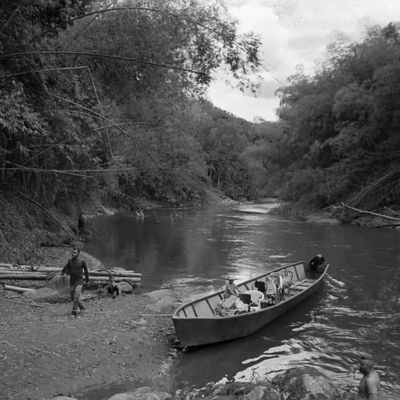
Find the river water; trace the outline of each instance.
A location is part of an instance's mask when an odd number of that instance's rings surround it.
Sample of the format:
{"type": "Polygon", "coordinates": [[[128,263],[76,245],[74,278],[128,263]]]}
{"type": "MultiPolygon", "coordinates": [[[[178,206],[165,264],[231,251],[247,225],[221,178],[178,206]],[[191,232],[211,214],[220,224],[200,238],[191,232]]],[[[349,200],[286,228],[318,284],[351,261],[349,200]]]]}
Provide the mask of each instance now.
{"type": "Polygon", "coordinates": [[[285,264],[302,260],[307,261],[317,253],[323,254],[330,265],[329,274],[322,290],[290,312],[250,337],[179,354],[171,370],[171,380],[174,389],[190,386],[202,387],[206,382],[230,379],[249,381],[269,378],[291,367],[309,365],[317,368],[329,376],[342,387],[356,388],[361,374],[354,370],[361,352],[372,353],[381,379],[385,399],[396,400],[400,399],[400,333],[399,318],[379,300],[389,298],[385,290],[400,281],[400,232],[388,229],[371,229],[352,226],[291,221],[268,214],[271,204],[266,203],[195,209],[146,211],[143,219],[129,213],[96,218],[94,236],[85,248],[107,265],[131,269],[142,273],[142,286],[146,291],[169,287],[177,291],[182,299],[188,300],[221,288],[227,276],[233,275],[240,281],[285,264]]]}

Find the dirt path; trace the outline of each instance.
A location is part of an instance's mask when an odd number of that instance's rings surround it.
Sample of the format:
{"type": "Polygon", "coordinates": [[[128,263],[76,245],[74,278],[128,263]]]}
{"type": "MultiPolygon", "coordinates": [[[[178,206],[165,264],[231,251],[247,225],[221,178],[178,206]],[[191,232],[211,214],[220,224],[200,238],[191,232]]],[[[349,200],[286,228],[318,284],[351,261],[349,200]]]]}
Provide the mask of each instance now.
{"type": "Polygon", "coordinates": [[[90,396],[90,392],[112,385],[118,385],[131,389],[141,385],[147,385],[167,389],[167,371],[175,353],[169,343],[169,337],[174,333],[171,318],[148,309],[150,304],[154,304],[155,300],[143,294],[121,295],[114,299],[110,297],[101,297],[85,301],[86,309],[80,319],[70,319],[71,303],[34,303],[18,294],[0,289],[0,400],[42,400],[58,394],[73,395],[79,398],[103,398],[90,396]]]}

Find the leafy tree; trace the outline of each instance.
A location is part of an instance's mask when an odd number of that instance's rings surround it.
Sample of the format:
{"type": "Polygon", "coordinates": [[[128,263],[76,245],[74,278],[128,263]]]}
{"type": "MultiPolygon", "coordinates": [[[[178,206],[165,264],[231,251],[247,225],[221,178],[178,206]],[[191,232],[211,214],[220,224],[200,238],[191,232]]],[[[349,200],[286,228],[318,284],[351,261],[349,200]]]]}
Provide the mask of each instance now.
{"type": "MultiPolygon", "coordinates": [[[[122,190],[131,195],[145,194],[170,201],[189,200],[200,196],[198,183],[208,184],[206,162],[210,156],[198,141],[197,135],[185,129],[196,125],[195,118],[182,124],[182,116],[188,104],[203,95],[213,72],[224,65],[231,73],[239,88],[257,89],[257,80],[253,80],[259,65],[259,39],[253,34],[238,35],[236,22],[231,19],[222,3],[213,0],[206,3],[198,1],[128,1],[124,2],[76,0],[61,3],[53,0],[21,1],[0,5],[2,28],[0,32],[0,62],[2,98],[0,102],[0,159],[2,167],[3,184],[14,183],[17,178],[23,183],[21,188],[48,202],[62,200],[66,196],[84,193],[90,194],[90,189],[100,186],[113,194],[120,195],[122,190]]],[[[240,157],[241,147],[231,156],[227,155],[219,168],[225,175],[226,188],[236,193],[234,186],[240,185],[233,173],[227,173],[229,161],[239,170],[248,168],[240,157]]],[[[240,136],[226,132],[225,142],[234,141],[240,136]]],[[[206,125],[213,120],[204,109],[201,113],[206,125]]]]}
{"type": "Polygon", "coordinates": [[[289,84],[277,91],[281,98],[279,114],[283,129],[280,138],[274,141],[260,140],[252,153],[269,160],[267,186],[280,182],[280,195],[292,201],[301,201],[303,205],[322,207],[335,202],[360,198],[356,193],[371,192],[365,189],[374,185],[374,192],[365,203],[366,207],[382,207],[400,199],[399,185],[389,172],[397,169],[400,164],[399,130],[400,72],[399,56],[400,46],[398,24],[390,24],[385,27],[373,27],[368,30],[363,41],[356,43],[346,43],[341,40],[329,46],[326,59],[317,73],[311,78],[300,73],[290,78],[289,84]],[[286,164],[279,160],[276,154],[283,154],[286,164]]]}

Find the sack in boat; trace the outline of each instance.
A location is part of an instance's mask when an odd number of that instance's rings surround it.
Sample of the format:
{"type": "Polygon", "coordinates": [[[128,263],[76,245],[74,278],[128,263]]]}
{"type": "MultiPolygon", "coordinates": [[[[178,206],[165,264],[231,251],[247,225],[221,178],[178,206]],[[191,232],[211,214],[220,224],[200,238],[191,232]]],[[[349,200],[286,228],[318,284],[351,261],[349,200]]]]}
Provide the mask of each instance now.
{"type": "Polygon", "coordinates": [[[234,305],[237,299],[235,296],[232,296],[227,299],[223,300],[222,303],[223,308],[232,308],[234,305]]]}
{"type": "Polygon", "coordinates": [[[251,305],[251,295],[247,293],[241,293],[239,296],[240,300],[244,303],[249,305],[250,303],[251,305]]]}

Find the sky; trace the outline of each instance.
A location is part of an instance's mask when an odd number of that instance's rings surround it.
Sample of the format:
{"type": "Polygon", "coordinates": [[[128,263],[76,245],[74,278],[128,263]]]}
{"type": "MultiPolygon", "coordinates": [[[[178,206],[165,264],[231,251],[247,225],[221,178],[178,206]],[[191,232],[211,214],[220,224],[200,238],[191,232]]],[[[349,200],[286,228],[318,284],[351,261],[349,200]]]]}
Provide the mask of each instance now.
{"type": "Polygon", "coordinates": [[[312,76],[323,59],[328,44],[334,42],[339,36],[348,38],[349,42],[362,39],[367,26],[379,25],[383,26],[391,22],[400,22],[400,0],[224,0],[230,14],[238,20],[239,33],[251,31],[261,36],[262,45],[261,52],[262,66],[261,73],[263,80],[259,94],[255,97],[250,93],[243,93],[228,86],[221,74],[217,75],[208,92],[208,97],[214,105],[244,119],[252,121],[259,117],[270,122],[277,119],[276,110],[279,105],[279,99],[274,93],[277,88],[287,83],[286,78],[294,73],[301,66],[306,74],[312,76]]]}

